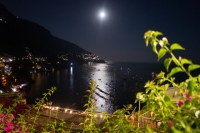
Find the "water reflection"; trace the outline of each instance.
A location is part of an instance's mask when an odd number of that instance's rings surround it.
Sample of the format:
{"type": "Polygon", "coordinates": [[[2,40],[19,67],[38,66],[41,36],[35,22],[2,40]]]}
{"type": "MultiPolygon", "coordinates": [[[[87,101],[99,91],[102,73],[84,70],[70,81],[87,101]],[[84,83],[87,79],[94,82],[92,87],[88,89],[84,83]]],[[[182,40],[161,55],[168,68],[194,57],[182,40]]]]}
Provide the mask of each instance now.
{"type": "Polygon", "coordinates": [[[61,84],[60,79],[61,81],[60,76],[61,76],[60,71],[57,71],[56,74],[56,79],[55,79],[57,84],[61,84]]]}
{"type": "Polygon", "coordinates": [[[40,97],[43,92],[44,92],[44,88],[47,89],[47,88],[45,88],[47,86],[48,75],[38,73],[34,73],[33,75],[32,73],[32,80],[33,78],[36,82],[34,85],[33,83],[34,87],[32,86],[30,93],[28,93],[28,97],[27,101],[31,103],[32,103],[34,102],[36,98],[40,97]]]}
{"type": "Polygon", "coordinates": [[[110,75],[109,71],[108,73],[108,65],[106,64],[96,64],[92,66],[89,66],[91,71],[90,70],[91,75],[91,79],[96,81],[97,83],[97,85],[95,89],[95,94],[94,98],[96,101],[96,105],[98,108],[98,110],[96,111],[101,112],[105,111],[108,112],[113,112],[114,108],[113,105],[113,97],[111,97],[112,93],[113,93],[111,87],[112,87],[111,80],[113,77],[113,75],[110,75]]]}
{"type": "Polygon", "coordinates": [[[73,71],[73,67],[70,67],[70,77],[69,82],[70,94],[73,94],[74,80],[73,71]]]}
{"type": "Polygon", "coordinates": [[[100,112],[104,111],[109,113],[113,112],[117,108],[122,108],[124,104],[134,103],[136,93],[144,90],[143,88],[144,82],[142,81],[147,81],[152,78],[152,71],[156,73],[158,68],[153,65],[152,66],[144,64],[100,64],[95,64],[91,65],[86,64],[74,66],[64,70],[55,70],[54,73],[44,74],[46,73],[33,73],[32,77],[36,82],[32,86],[31,93],[30,91],[29,99],[35,99],[42,96],[42,93],[46,92],[48,88],[53,87],[51,86],[56,86],[57,88],[56,92],[48,99],[53,101],[53,106],[60,106],[58,107],[77,109],[84,110],[83,106],[87,101],[84,97],[86,94],[85,89],[87,91],[90,80],[96,80],[97,84],[95,91],[96,95],[93,97],[96,101],[96,106],[98,107],[98,111],[100,112]]]}

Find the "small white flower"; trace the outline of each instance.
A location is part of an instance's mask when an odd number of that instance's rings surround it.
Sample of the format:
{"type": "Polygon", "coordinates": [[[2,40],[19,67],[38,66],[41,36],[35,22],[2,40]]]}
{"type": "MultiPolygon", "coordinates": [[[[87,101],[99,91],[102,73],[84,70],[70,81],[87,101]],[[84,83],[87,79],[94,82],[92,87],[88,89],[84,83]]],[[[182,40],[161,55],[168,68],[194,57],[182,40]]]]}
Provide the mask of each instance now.
{"type": "Polygon", "coordinates": [[[168,39],[165,37],[163,37],[162,40],[163,41],[167,44],[168,44],[168,39]]]}
{"type": "Polygon", "coordinates": [[[200,112],[200,111],[199,110],[195,112],[195,115],[198,119],[200,112]]]}
{"type": "Polygon", "coordinates": [[[157,124],[157,125],[159,128],[161,124],[160,120],[157,124]]]}
{"type": "Polygon", "coordinates": [[[160,40],[159,43],[162,48],[164,44],[162,40],[160,40]]]}

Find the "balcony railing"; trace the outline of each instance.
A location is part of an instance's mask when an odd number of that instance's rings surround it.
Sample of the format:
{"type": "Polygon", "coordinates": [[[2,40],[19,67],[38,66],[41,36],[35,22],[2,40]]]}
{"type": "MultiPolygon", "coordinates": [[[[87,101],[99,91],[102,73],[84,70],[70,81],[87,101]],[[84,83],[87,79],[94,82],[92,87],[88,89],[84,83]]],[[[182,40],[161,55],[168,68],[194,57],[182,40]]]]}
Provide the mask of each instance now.
{"type": "Polygon", "coordinates": [[[160,123],[160,121],[158,120],[156,120],[152,117],[150,112],[148,111],[144,113],[138,116],[138,117],[134,123],[134,125],[138,127],[139,128],[141,128],[147,126],[153,129],[158,128],[160,123]]]}

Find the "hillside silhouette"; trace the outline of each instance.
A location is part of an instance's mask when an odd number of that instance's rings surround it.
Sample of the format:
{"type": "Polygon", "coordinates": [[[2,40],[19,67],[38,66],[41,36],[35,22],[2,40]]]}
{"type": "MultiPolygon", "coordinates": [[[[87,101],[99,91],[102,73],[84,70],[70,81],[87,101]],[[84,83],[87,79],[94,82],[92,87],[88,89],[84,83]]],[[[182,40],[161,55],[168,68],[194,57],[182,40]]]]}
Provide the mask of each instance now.
{"type": "MultiPolygon", "coordinates": [[[[23,19],[19,18],[8,11],[8,9],[2,4],[0,4],[0,50],[8,54],[19,58],[23,57],[27,55],[27,50],[35,57],[46,57],[51,60],[55,60],[59,56],[57,55],[62,55],[69,54],[68,59],[71,60],[79,60],[79,62],[83,62],[85,61],[81,58],[78,59],[76,55],[87,54],[91,54],[91,52],[89,52],[81,48],[77,45],[65,40],[61,39],[58,38],[52,35],[51,35],[50,31],[41,26],[40,25],[30,21],[23,19]]],[[[100,60],[100,62],[105,62],[102,60],[100,60]]]]}

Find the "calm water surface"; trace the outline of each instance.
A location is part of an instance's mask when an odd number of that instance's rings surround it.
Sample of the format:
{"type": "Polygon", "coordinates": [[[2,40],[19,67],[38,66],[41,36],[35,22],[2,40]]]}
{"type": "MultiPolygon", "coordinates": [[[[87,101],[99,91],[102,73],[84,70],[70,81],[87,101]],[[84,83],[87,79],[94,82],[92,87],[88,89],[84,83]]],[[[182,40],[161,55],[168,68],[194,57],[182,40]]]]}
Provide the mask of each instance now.
{"type": "Polygon", "coordinates": [[[109,62],[104,64],[96,64],[90,65],[86,64],[73,66],[68,69],[63,70],[55,71],[51,73],[33,73],[32,77],[36,82],[33,84],[27,100],[30,104],[34,102],[36,98],[41,97],[43,93],[48,91],[46,89],[50,88],[54,85],[57,89],[56,92],[48,99],[53,102],[53,106],[56,106],[66,108],[71,108],[80,110],[84,110],[83,106],[86,102],[88,100],[82,96],[88,94],[84,91],[88,89],[89,82],[92,80],[96,80],[97,84],[95,91],[96,95],[93,97],[96,99],[96,103],[99,112],[104,111],[111,113],[117,109],[123,107],[123,105],[130,103],[137,107],[137,104],[134,104],[135,97],[137,92],[144,91],[143,85],[148,81],[152,79],[152,72],[157,73],[164,69],[163,64],[153,63],[119,63],[109,62]]]}

